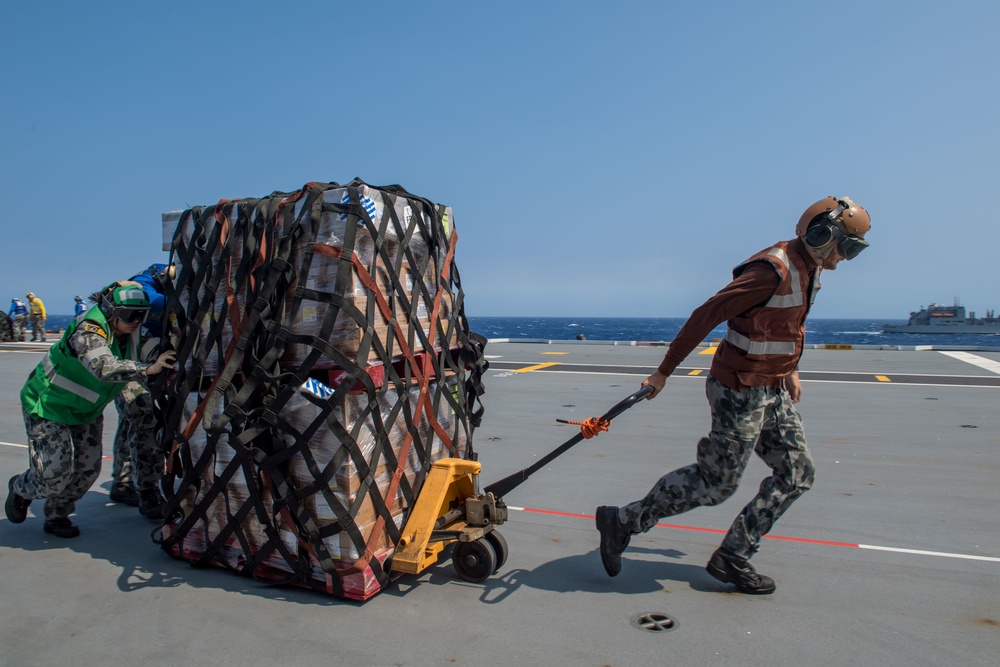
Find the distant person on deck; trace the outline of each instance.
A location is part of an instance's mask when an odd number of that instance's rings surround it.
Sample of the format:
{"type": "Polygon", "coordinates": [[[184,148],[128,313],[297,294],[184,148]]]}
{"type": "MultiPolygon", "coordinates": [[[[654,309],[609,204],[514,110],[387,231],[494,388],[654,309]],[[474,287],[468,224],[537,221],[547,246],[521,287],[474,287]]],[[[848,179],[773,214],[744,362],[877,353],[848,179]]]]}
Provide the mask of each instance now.
{"type": "Polygon", "coordinates": [[[12,323],[12,340],[22,342],[25,340],[25,332],[27,327],[29,312],[28,307],[19,298],[13,297],[8,315],[11,319],[12,323]]]}
{"type": "Polygon", "coordinates": [[[712,431],[697,444],[697,462],[664,475],[645,497],[621,507],[600,506],[596,513],[602,562],[610,577],[621,571],[621,556],[633,535],[648,531],[660,520],[698,507],[719,504],[735,492],[752,453],[756,452],[772,470],[772,475],[763,481],[755,498],[744,508],[705,567],[712,576],[748,594],[769,594],[776,589],[772,578],[757,573],[749,562],[763,537],[797,497],[809,489],[814,481],[814,466],[804,438],[801,418],[793,404],[799,401],[802,391],[797,369],[803,348],[806,317],[820,287],[821,270],[835,270],[842,259],[851,260],[869,244],[864,238],[871,225],[867,211],[847,197],[829,197],[808,207],[795,228],[797,238],[767,247],[734,268],[732,282],[694,311],[677,335],[657,370],[640,384],[654,388],[648,399],[658,397],[673,371],[715,327],[727,321],[728,332],[715,354],[705,387],[712,414],[712,431]]]}
{"type": "Polygon", "coordinates": [[[30,321],[32,329],[32,341],[40,340],[42,342],[46,341],[45,325],[46,317],[46,313],[44,303],[31,292],[26,292],[30,314],[30,321]]]}
{"type": "Polygon", "coordinates": [[[78,316],[87,311],[87,307],[82,296],[75,296],[74,316],[78,316]]]}

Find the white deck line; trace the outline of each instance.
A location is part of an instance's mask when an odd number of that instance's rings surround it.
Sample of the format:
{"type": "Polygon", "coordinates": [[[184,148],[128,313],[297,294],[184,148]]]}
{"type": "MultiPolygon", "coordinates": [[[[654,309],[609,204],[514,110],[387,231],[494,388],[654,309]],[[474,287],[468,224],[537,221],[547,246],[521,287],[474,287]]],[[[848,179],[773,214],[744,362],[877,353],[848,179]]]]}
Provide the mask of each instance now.
{"type": "MultiPolygon", "coordinates": [[[[1000,557],[975,555],[893,547],[842,542],[819,542],[809,539],[802,539],[782,535],[779,539],[791,542],[822,546],[832,546],[836,548],[848,547],[912,555],[916,555],[1000,563],[1000,557]]],[[[535,511],[544,514],[555,514],[565,516],[563,512],[555,512],[544,510],[531,510],[527,508],[507,505],[508,510],[515,511],[535,511]]],[[[669,527],[670,530],[700,530],[695,526],[688,527],[669,527]]],[[[570,515],[574,518],[585,518],[579,515],[570,515]]]]}
{"type": "Polygon", "coordinates": [[[1000,374],[1000,362],[966,352],[958,351],[941,351],[941,354],[949,356],[958,360],[966,362],[994,373],[1000,374]]]}
{"type": "MultiPolygon", "coordinates": [[[[869,371],[843,371],[801,370],[810,375],[835,375],[872,377],[877,374],[884,374],[896,377],[942,377],[967,378],[974,379],[984,377],[980,375],[968,375],[949,373],[902,373],[891,371],[880,373],[869,371]]],[[[653,365],[641,365],[617,364],[612,367],[623,370],[619,372],[585,371],[570,369],[556,371],[554,366],[547,367],[546,372],[554,372],[592,374],[613,374],[634,375],[628,370],[633,369],[640,371],[644,378],[647,370],[653,365]]],[[[701,370],[708,373],[709,368],[690,366],[678,366],[670,378],[681,376],[681,371],[701,370]]],[[[494,356],[493,360],[500,360],[504,363],[537,366],[537,362],[526,360],[522,361],[494,356]]],[[[607,366],[603,364],[555,361],[558,366],[607,366]]],[[[516,370],[494,368],[490,370],[503,372],[516,370]]],[[[831,382],[827,380],[811,379],[815,382],[831,382]]],[[[1000,362],[996,362],[1000,368],[1000,362]]]]}
{"type": "MultiPolygon", "coordinates": [[[[891,387],[941,387],[1000,390],[1000,386],[969,384],[971,385],[936,383],[923,383],[909,382],[901,383],[843,380],[801,379],[803,383],[847,384],[852,385],[882,386],[891,387]]],[[[595,371],[555,370],[554,367],[546,368],[544,373],[557,374],[614,376],[631,377],[646,377],[645,373],[638,374],[618,371],[595,371]]],[[[676,374],[670,376],[670,379],[705,379],[706,375],[702,374],[698,375],[676,374]]],[[[491,369],[490,373],[492,377],[502,377],[514,372],[513,370],[500,369],[491,369]],[[497,370],[495,375],[492,371],[497,370]]],[[[856,373],[860,375],[874,377],[875,373],[856,373]]],[[[927,375],[927,377],[951,377],[943,376],[927,375]]]]}
{"type": "Polygon", "coordinates": [[[994,562],[1000,563],[1000,557],[982,556],[973,555],[910,549],[860,544],[857,546],[862,549],[874,550],[915,555],[920,555],[981,561],[994,562]]]}

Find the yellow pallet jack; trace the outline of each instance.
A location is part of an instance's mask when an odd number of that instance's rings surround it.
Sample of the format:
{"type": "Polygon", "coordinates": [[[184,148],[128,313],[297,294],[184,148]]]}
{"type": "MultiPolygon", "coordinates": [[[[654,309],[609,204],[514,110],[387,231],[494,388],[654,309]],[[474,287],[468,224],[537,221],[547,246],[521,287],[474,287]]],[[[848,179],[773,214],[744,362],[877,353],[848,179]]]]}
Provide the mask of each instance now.
{"type": "MultiPolygon", "coordinates": [[[[508,549],[506,541],[496,528],[507,521],[508,513],[503,497],[539,470],[573,446],[610,426],[611,420],[650,394],[653,388],[647,386],[628,396],[602,416],[582,423],[581,432],[530,466],[490,485],[481,494],[479,490],[479,474],[482,466],[477,460],[448,458],[434,463],[416,499],[392,558],[391,570],[400,573],[418,574],[437,562],[439,556],[446,547],[455,543],[451,558],[456,571],[461,578],[471,582],[481,582],[497,571],[507,561],[508,549]]],[[[580,423],[556,420],[565,423],[580,423]]]]}

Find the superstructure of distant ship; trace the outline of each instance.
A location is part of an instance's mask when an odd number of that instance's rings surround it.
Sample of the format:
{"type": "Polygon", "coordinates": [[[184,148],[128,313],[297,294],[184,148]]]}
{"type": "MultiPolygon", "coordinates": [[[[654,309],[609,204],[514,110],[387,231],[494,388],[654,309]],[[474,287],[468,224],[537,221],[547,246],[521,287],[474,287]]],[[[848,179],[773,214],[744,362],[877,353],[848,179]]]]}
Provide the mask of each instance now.
{"type": "Polygon", "coordinates": [[[887,333],[952,334],[970,333],[979,334],[1000,333],[1000,320],[993,310],[988,310],[985,317],[977,318],[974,312],[968,312],[957,300],[954,306],[945,306],[932,303],[927,307],[911,313],[907,324],[883,324],[883,331],[887,333]]]}

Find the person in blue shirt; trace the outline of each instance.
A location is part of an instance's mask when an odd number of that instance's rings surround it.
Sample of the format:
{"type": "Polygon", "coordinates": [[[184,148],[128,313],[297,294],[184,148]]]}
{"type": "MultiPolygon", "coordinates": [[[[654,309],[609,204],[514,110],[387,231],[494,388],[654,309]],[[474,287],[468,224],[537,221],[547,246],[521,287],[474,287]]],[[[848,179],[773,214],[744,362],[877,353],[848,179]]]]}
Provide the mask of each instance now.
{"type": "Polygon", "coordinates": [[[86,312],[87,308],[86,304],[84,302],[83,297],[79,295],[75,297],[75,307],[74,316],[78,316],[86,312]]]}
{"type": "Polygon", "coordinates": [[[12,328],[13,340],[21,342],[25,341],[25,332],[27,327],[29,310],[25,303],[16,297],[12,298],[10,309],[8,315],[12,321],[12,328]]]}
{"type": "MultiPolygon", "coordinates": [[[[144,517],[157,523],[162,520],[165,501],[159,489],[165,458],[156,440],[157,422],[153,407],[153,398],[146,383],[135,381],[129,383],[121,394],[114,399],[119,416],[119,425],[115,437],[110,500],[136,507],[144,517]]],[[[140,343],[140,359],[155,358],[163,332],[163,321],[166,302],[165,287],[173,277],[174,266],[157,262],[130,279],[141,285],[150,302],[149,314],[143,325],[140,343]]]]}

